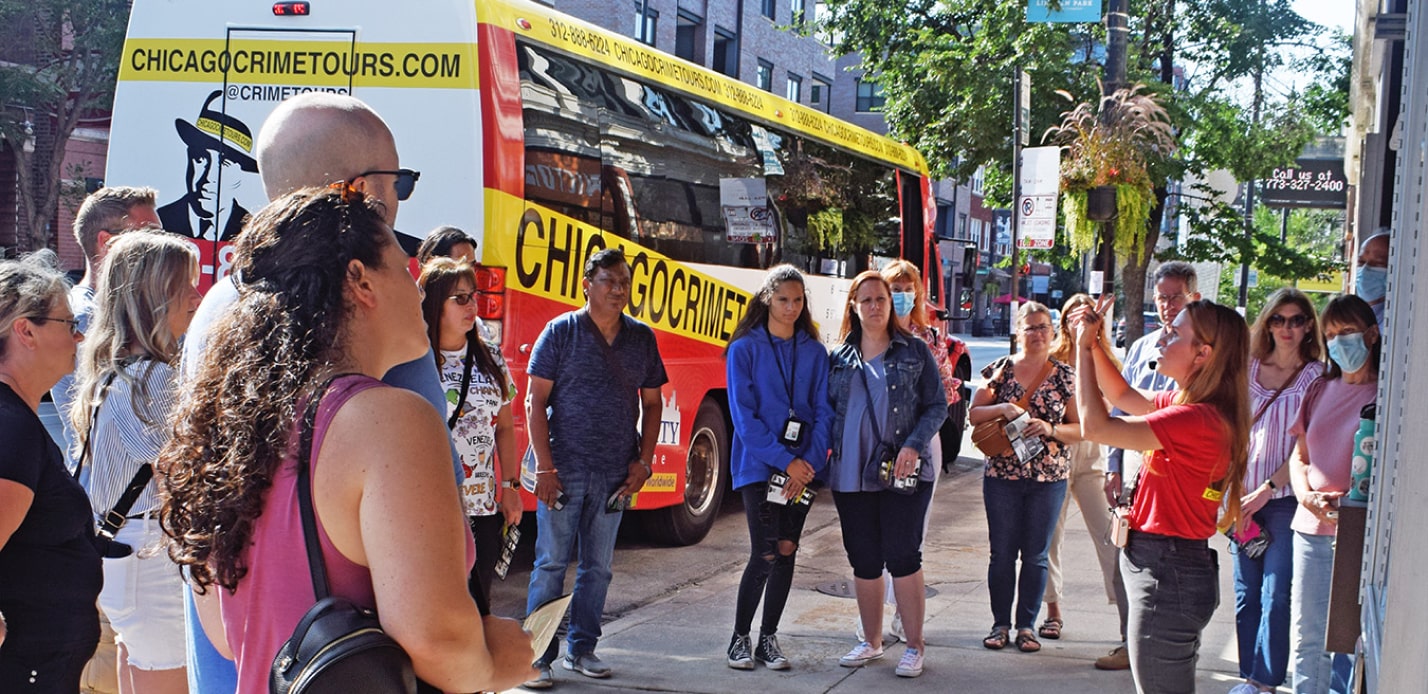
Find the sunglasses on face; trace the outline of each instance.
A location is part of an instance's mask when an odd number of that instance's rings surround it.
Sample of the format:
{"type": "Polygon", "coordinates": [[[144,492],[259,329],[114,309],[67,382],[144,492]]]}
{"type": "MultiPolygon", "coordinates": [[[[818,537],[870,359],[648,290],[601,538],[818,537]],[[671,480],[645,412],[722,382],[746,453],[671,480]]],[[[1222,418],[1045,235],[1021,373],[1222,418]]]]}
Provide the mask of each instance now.
{"type": "Polygon", "coordinates": [[[452,301],[459,306],[468,306],[474,299],[474,292],[451,294],[447,299],[452,301]]]}
{"type": "Polygon", "coordinates": [[[1271,328],[1278,328],[1282,327],[1287,323],[1290,328],[1296,329],[1304,327],[1309,321],[1308,317],[1303,314],[1297,314],[1291,317],[1287,317],[1280,314],[1275,314],[1270,316],[1267,322],[1271,328]]]}
{"type": "Polygon", "coordinates": [[[394,187],[398,201],[405,201],[412,195],[416,183],[420,177],[420,172],[409,169],[404,168],[396,170],[371,170],[363,172],[354,177],[356,178],[379,174],[388,174],[396,177],[394,187]]]}

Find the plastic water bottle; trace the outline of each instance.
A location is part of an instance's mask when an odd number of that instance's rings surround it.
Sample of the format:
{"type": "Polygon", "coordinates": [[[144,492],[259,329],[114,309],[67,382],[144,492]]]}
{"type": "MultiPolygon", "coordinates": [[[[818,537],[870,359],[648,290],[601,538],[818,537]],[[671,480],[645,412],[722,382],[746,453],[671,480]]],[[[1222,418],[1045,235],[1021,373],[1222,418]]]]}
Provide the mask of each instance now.
{"type": "Polygon", "coordinates": [[[1351,501],[1367,502],[1375,449],[1376,404],[1369,404],[1362,408],[1360,414],[1360,426],[1355,434],[1351,474],[1351,485],[1347,496],[1351,501]]]}

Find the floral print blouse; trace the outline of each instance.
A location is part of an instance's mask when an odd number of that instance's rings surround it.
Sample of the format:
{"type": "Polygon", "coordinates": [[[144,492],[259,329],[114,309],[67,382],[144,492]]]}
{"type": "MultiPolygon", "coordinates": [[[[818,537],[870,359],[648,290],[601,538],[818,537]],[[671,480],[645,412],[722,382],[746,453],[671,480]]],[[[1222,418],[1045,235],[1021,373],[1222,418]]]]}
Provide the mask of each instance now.
{"type": "MultiPolygon", "coordinates": [[[[1025,464],[1021,463],[1014,454],[1007,456],[989,456],[986,461],[985,476],[1007,480],[1031,479],[1040,482],[1054,482],[1067,479],[1072,447],[1048,438],[1046,450],[1025,464]]],[[[1028,408],[1032,417],[1057,425],[1066,421],[1066,411],[1074,392],[1074,374],[1070,366],[1051,358],[1053,370],[1029,400],[1028,408]]],[[[1002,357],[983,368],[982,375],[989,380],[986,387],[994,393],[996,403],[1018,402],[1026,390],[1015,378],[1010,357],[1002,357]]]]}
{"type": "Polygon", "coordinates": [[[941,337],[937,330],[931,327],[923,328],[911,323],[910,332],[929,346],[937,365],[939,374],[943,383],[949,405],[954,404],[960,400],[959,389],[963,381],[955,376],[955,364],[950,361],[947,340],[941,337]]]}

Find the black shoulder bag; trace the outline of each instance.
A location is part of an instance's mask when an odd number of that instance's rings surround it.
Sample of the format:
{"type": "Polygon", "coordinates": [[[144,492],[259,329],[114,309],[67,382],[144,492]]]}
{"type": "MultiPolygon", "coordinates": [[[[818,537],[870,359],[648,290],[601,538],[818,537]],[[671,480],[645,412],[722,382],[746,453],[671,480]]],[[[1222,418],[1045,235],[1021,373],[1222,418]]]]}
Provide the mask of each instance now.
{"type": "Polygon", "coordinates": [[[868,396],[868,416],[876,442],[872,455],[864,464],[862,472],[863,488],[890,491],[900,494],[909,495],[916,493],[919,485],[922,466],[925,462],[920,458],[912,474],[906,477],[898,477],[895,473],[896,460],[899,453],[899,446],[886,441],[883,437],[877,414],[872,411],[873,399],[866,372],[869,367],[859,356],[859,372],[863,386],[868,396]]]}
{"type": "Polygon", "coordinates": [[[307,611],[273,659],[269,688],[270,694],[349,694],[359,692],[415,694],[431,690],[424,685],[419,689],[410,658],[399,644],[384,632],[375,611],[358,605],[343,597],[330,595],[328,580],[319,542],[311,491],[310,468],[316,410],[328,388],[337,377],[332,377],[312,396],[301,421],[297,475],[297,494],[308,560],[316,604],[307,611]]]}

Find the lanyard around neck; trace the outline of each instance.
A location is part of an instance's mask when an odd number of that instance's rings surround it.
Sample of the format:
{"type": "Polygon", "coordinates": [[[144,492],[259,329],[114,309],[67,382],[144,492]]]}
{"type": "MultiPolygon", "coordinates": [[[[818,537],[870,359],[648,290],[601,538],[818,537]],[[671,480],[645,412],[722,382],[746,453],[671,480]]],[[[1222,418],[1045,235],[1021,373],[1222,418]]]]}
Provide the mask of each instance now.
{"type": "Polygon", "coordinates": [[[794,416],[794,382],[796,378],[797,364],[797,340],[798,334],[797,330],[789,341],[791,346],[791,373],[785,373],[779,353],[776,347],[771,334],[766,328],[766,337],[773,353],[774,360],[779,371],[781,380],[787,392],[790,418],[794,416]]]}

